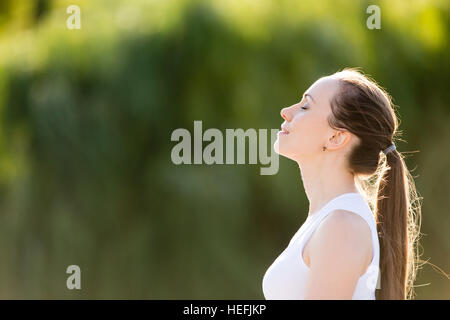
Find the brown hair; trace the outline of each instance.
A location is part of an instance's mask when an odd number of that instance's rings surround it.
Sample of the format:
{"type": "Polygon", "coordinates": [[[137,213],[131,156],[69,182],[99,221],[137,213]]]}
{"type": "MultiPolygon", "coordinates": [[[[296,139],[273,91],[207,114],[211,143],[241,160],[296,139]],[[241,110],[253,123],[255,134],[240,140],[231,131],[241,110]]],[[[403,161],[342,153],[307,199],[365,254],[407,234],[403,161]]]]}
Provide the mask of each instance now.
{"type": "Polygon", "coordinates": [[[414,296],[413,285],[418,267],[417,263],[419,256],[417,248],[420,233],[421,211],[421,203],[416,191],[414,181],[406,166],[403,155],[395,149],[385,155],[382,151],[391,145],[400,133],[398,129],[399,124],[390,95],[372,79],[357,70],[348,68],[331,75],[339,80],[340,87],[338,93],[332,98],[331,105],[332,113],[328,119],[330,126],[336,129],[344,129],[356,135],[359,141],[350,152],[348,158],[348,166],[355,176],[356,181],[374,212],[380,244],[380,286],[376,293],[376,299],[410,299],[414,296]]]}

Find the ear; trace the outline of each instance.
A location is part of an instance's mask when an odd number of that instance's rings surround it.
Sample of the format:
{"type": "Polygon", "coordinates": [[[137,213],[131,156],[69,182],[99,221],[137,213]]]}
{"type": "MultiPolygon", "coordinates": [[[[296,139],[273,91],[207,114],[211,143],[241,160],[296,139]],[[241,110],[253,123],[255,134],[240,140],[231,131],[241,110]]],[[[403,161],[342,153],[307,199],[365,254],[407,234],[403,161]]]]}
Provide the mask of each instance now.
{"type": "Polygon", "coordinates": [[[337,150],[342,148],[349,143],[351,139],[351,133],[345,130],[339,130],[334,133],[328,140],[326,145],[328,150],[337,150]]]}

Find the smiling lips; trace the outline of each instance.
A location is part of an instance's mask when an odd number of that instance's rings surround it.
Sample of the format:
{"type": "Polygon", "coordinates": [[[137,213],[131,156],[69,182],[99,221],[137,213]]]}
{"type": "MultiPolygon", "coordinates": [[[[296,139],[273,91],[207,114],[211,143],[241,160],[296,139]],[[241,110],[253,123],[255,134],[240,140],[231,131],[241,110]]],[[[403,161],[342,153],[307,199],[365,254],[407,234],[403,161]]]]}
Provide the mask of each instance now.
{"type": "Polygon", "coordinates": [[[280,131],[280,134],[287,134],[285,135],[289,134],[289,132],[284,126],[283,124],[281,127],[282,131],[280,131]]]}

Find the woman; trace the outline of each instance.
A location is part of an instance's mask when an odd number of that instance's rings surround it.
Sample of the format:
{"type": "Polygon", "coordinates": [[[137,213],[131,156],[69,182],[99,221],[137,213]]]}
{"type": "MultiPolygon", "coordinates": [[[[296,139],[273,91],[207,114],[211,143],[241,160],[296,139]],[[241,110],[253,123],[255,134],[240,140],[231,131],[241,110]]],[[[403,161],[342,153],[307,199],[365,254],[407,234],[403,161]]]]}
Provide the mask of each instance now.
{"type": "Polygon", "coordinates": [[[274,146],[276,152],[298,163],[309,204],[308,218],[294,236],[288,246],[267,270],[263,280],[263,291],[266,299],[409,299],[413,294],[412,288],[417,268],[417,246],[420,224],[420,207],[413,180],[406,167],[402,156],[396,149],[394,139],[397,135],[398,123],[390,96],[372,80],[355,69],[344,70],[318,80],[306,91],[300,102],[281,110],[281,115],[285,120],[274,146]]]}

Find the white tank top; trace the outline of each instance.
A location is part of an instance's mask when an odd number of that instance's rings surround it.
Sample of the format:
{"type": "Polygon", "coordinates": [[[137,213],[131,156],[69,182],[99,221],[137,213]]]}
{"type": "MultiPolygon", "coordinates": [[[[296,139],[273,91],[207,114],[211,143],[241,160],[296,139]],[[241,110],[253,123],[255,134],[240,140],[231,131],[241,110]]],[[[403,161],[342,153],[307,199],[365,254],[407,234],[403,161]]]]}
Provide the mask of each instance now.
{"type": "Polygon", "coordinates": [[[353,212],[361,216],[368,224],[370,228],[372,236],[373,254],[372,260],[366,271],[358,280],[352,299],[355,300],[375,300],[375,289],[379,288],[379,242],[375,218],[369,206],[360,193],[346,193],[332,199],[317,212],[307,218],[299,230],[295,233],[286,249],[282,252],[267,270],[263,279],[262,286],[265,299],[270,300],[292,300],[303,299],[309,268],[303,260],[303,247],[324,218],[334,210],[341,209],[353,212]]]}

